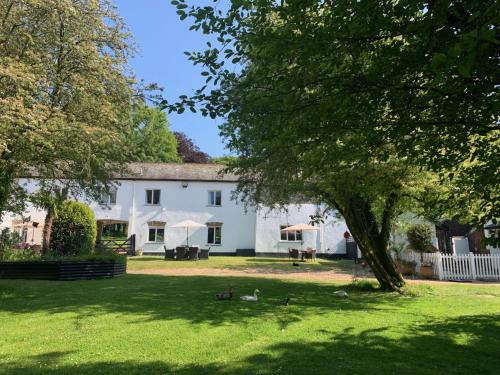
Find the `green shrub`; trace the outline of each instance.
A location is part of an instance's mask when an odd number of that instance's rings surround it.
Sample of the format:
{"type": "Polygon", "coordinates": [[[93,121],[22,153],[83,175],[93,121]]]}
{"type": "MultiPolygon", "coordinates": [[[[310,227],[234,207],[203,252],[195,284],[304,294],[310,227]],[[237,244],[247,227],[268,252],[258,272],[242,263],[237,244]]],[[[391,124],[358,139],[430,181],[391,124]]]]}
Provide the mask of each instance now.
{"type": "Polygon", "coordinates": [[[15,247],[19,243],[21,242],[21,236],[15,232],[11,232],[9,228],[5,228],[0,231],[0,260],[6,259],[11,249],[15,247]]]}
{"type": "Polygon", "coordinates": [[[98,250],[91,253],[76,255],[69,255],[51,254],[38,258],[39,261],[105,261],[126,262],[126,255],[121,255],[116,253],[111,250],[98,250]]]}
{"type": "Polygon", "coordinates": [[[41,255],[31,248],[21,249],[17,249],[13,248],[8,250],[5,252],[3,261],[20,262],[30,261],[30,262],[65,261],[98,261],[109,262],[113,261],[115,262],[126,263],[128,257],[116,253],[110,250],[98,251],[92,253],[76,255],[64,255],[53,253],[46,255],[41,255]]]}
{"type": "MultiPolygon", "coordinates": [[[[83,260],[106,261],[112,261],[124,263],[127,261],[127,257],[125,255],[121,255],[111,250],[101,250],[84,256],[80,259],[83,260]]],[[[77,260],[79,259],[75,258],[73,259],[77,260]]]]}
{"type": "Polygon", "coordinates": [[[409,243],[409,247],[416,252],[423,253],[430,250],[432,247],[432,230],[430,226],[426,224],[413,224],[407,232],[407,238],[409,243]]]}
{"type": "Polygon", "coordinates": [[[421,260],[423,263],[423,253],[428,252],[432,252],[436,250],[432,244],[432,230],[430,225],[424,224],[413,224],[407,232],[407,237],[409,244],[410,249],[417,252],[421,254],[421,260]]]}
{"type": "Polygon", "coordinates": [[[40,254],[35,251],[32,247],[26,247],[22,248],[12,248],[5,251],[3,255],[3,261],[31,261],[40,259],[40,254]]]}
{"type": "Polygon", "coordinates": [[[97,231],[97,225],[93,211],[86,205],[80,202],[72,201],[66,201],[58,211],[57,216],[53,223],[50,248],[57,254],[66,255],[74,255],[89,254],[94,251],[97,231]]]}

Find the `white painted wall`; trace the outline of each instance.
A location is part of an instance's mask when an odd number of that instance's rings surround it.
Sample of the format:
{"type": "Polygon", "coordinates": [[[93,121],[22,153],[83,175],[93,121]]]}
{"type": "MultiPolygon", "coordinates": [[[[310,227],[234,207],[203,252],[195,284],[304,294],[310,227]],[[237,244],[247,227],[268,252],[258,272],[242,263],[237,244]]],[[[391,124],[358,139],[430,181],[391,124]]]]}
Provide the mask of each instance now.
{"type": "MultiPolygon", "coordinates": [[[[277,253],[288,254],[288,247],[297,248],[301,247],[301,241],[281,241],[280,225],[292,225],[310,222],[310,216],[316,214],[318,206],[313,204],[303,204],[301,205],[291,205],[287,206],[287,210],[270,210],[265,207],[261,207],[257,210],[256,221],[256,232],[255,247],[256,253],[277,253]]],[[[347,228],[344,220],[331,217],[327,217],[324,223],[318,225],[319,231],[308,231],[303,233],[303,248],[312,247],[316,249],[318,253],[342,254],[346,254],[345,241],[343,235],[347,228]]]]}
{"type": "MultiPolygon", "coordinates": [[[[120,180],[117,189],[117,196],[116,203],[105,208],[95,202],[88,202],[81,196],[79,200],[86,201],[94,211],[97,220],[118,220],[128,222],[129,226],[129,235],[136,233],[136,247],[149,252],[163,252],[164,245],[170,248],[185,244],[186,234],[185,229],[169,228],[173,225],[188,219],[204,224],[208,222],[222,222],[222,243],[218,245],[207,245],[207,228],[203,227],[190,232],[189,243],[204,248],[211,246],[211,252],[234,252],[238,248],[255,248],[255,211],[249,210],[246,214],[243,205],[231,200],[232,191],[236,188],[236,184],[231,182],[189,182],[187,187],[183,189],[181,181],[120,180]],[[148,221],[161,221],[166,222],[165,243],[148,243],[148,221]],[[161,190],[160,205],[146,205],[146,189],[157,189],[161,190]],[[217,207],[208,205],[208,194],[209,190],[220,190],[222,195],[222,205],[217,207]]],[[[45,216],[45,212],[28,205],[24,216],[29,216],[31,221],[38,221],[40,225],[34,243],[41,243],[41,233],[45,216]]],[[[7,214],[0,224],[0,228],[7,227],[12,228],[12,221],[19,218],[7,214]]],[[[24,185],[29,192],[34,192],[37,188],[36,181],[21,180],[20,183],[24,185]]]]}
{"type": "MultiPolygon", "coordinates": [[[[37,209],[31,204],[27,204],[26,210],[22,217],[31,223],[34,222],[40,223],[36,229],[30,228],[28,231],[27,242],[35,244],[41,244],[42,240],[43,229],[43,225],[45,217],[45,212],[41,210],[37,209]]],[[[13,221],[22,219],[20,215],[13,215],[9,213],[5,213],[1,222],[0,223],[0,229],[8,228],[13,230],[13,221]]],[[[22,179],[18,183],[25,188],[28,193],[32,193],[37,191],[37,184],[36,180],[22,179]]]]}
{"type": "MultiPolygon", "coordinates": [[[[95,202],[88,202],[82,196],[78,199],[88,203],[95,213],[97,220],[116,220],[128,222],[129,235],[136,234],[136,246],[147,252],[155,252],[162,253],[164,244],[170,249],[185,243],[186,230],[170,227],[175,224],[188,219],[204,224],[208,222],[222,222],[222,245],[207,245],[207,227],[191,230],[189,243],[204,248],[211,246],[211,253],[233,253],[237,249],[254,249],[259,253],[287,253],[289,247],[297,248],[301,246],[300,241],[296,242],[280,241],[280,225],[290,225],[310,222],[310,215],[317,213],[317,206],[312,204],[289,205],[287,212],[260,208],[257,213],[253,208],[246,212],[243,205],[231,200],[232,191],[237,187],[234,182],[216,182],[188,181],[188,186],[184,188],[181,181],[129,180],[120,180],[117,189],[117,203],[105,208],[95,202]],[[148,243],[148,221],[161,221],[166,223],[164,243],[148,243]],[[160,204],[154,206],[146,205],[146,189],[161,189],[160,204]],[[222,194],[222,207],[208,206],[208,194],[209,190],[220,190],[222,194]]],[[[345,241],[343,235],[347,229],[344,220],[329,216],[319,227],[319,231],[303,233],[303,247],[313,247],[320,253],[346,254],[345,241]]],[[[25,215],[31,216],[31,221],[38,221],[40,234],[34,243],[40,243],[45,212],[29,206],[25,215]]],[[[37,190],[36,181],[19,181],[26,186],[29,192],[37,190]]],[[[12,227],[13,216],[6,215],[0,227],[12,227]]]]}
{"type": "Polygon", "coordinates": [[[187,187],[183,189],[181,181],[150,181],[138,180],[136,181],[121,181],[121,185],[118,190],[117,203],[111,210],[102,209],[96,204],[92,205],[98,219],[125,219],[129,221],[129,235],[136,233],[136,246],[148,252],[163,252],[163,245],[172,248],[185,244],[186,230],[179,228],[171,228],[171,226],[185,220],[191,220],[203,224],[210,222],[222,222],[222,245],[211,245],[207,244],[207,228],[191,229],[188,243],[206,248],[211,246],[211,252],[233,252],[238,248],[254,248],[255,216],[253,211],[245,213],[242,205],[230,199],[232,191],[237,187],[234,183],[222,182],[189,182],[187,187]],[[166,221],[165,244],[148,243],[148,225],[150,221],[166,221]],[[161,189],[160,205],[154,206],[146,205],[146,189],[161,189]],[[209,190],[220,190],[222,194],[222,207],[208,206],[208,194],[209,190]],[[121,195],[126,198],[121,202],[121,195]]]}

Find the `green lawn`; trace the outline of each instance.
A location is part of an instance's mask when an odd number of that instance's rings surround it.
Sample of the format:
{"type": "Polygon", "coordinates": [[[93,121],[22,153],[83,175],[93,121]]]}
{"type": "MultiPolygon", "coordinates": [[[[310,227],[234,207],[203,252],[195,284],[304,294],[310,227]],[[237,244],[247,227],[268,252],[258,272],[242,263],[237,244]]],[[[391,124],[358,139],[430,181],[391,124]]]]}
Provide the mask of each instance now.
{"type": "Polygon", "coordinates": [[[292,262],[287,258],[273,258],[222,256],[211,256],[208,260],[192,261],[165,261],[162,257],[145,256],[141,257],[130,257],[128,260],[128,269],[133,270],[158,269],[189,268],[203,268],[226,269],[240,270],[249,269],[259,269],[265,271],[287,271],[292,272],[315,271],[332,271],[346,273],[351,273],[356,268],[360,268],[351,260],[341,260],[333,261],[322,259],[318,259],[313,262],[297,262],[301,265],[297,267],[292,266],[292,262]]]}
{"type": "Polygon", "coordinates": [[[500,287],[462,284],[424,285],[414,286],[411,297],[365,291],[351,286],[257,278],[183,277],[128,275],[121,278],[109,280],[68,282],[0,280],[0,374],[11,374],[227,374],[497,374],[500,367],[500,287]],[[229,286],[236,285],[238,294],[246,294],[258,287],[262,292],[260,302],[214,301],[213,293],[229,286]],[[332,293],[340,287],[351,293],[348,299],[335,298],[332,293]],[[290,307],[279,306],[278,301],[288,295],[293,299],[290,307]]]}

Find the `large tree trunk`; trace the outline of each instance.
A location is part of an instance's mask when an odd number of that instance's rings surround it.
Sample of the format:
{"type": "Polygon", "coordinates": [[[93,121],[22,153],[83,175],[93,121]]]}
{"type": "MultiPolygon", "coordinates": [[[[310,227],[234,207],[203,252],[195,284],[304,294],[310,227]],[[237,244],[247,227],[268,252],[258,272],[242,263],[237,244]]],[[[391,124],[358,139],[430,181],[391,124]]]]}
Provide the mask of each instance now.
{"type": "Polygon", "coordinates": [[[44,225],[43,231],[42,254],[45,255],[49,254],[50,250],[50,242],[52,230],[52,227],[55,216],[55,211],[53,206],[49,205],[46,215],[44,225]]]}
{"type": "Polygon", "coordinates": [[[364,259],[370,267],[383,290],[394,291],[399,291],[405,282],[401,274],[390,255],[387,246],[380,246],[378,239],[379,238],[368,235],[359,227],[359,223],[355,223],[349,221],[348,226],[350,231],[359,247],[364,259]]]}
{"type": "Polygon", "coordinates": [[[358,196],[350,197],[346,202],[345,206],[338,208],[340,212],[345,218],[347,225],[357,244],[362,254],[364,259],[370,267],[378,281],[382,289],[389,291],[400,291],[405,283],[401,274],[390,255],[389,248],[389,239],[391,226],[392,212],[397,196],[393,195],[388,198],[380,227],[378,226],[370,204],[364,199],[358,196]]]}

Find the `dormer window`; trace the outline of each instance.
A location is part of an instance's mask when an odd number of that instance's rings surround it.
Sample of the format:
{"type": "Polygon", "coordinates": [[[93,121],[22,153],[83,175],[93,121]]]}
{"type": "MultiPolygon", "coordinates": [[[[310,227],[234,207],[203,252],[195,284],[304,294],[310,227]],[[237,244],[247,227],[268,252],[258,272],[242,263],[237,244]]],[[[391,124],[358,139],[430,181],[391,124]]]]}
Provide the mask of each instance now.
{"type": "Polygon", "coordinates": [[[117,204],[116,203],[117,191],[114,189],[112,189],[108,192],[106,192],[102,194],[100,199],[99,202],[99,203],[104,206],[117,204]]]}
{"type": "Polygon", "coordinates": [[[215,191],[209,191],[208,198],[208,205],[211,206],[221,206],[221,191],[217,190],[215,191]]]}

